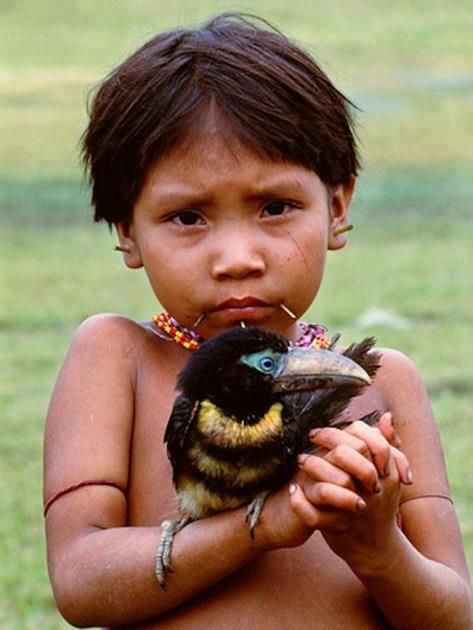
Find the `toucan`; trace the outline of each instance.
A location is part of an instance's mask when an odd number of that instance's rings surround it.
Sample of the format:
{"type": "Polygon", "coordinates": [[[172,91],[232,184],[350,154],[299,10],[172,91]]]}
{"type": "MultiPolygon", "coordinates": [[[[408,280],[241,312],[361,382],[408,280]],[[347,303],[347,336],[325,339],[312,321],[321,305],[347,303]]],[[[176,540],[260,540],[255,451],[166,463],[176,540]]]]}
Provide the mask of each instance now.
{"type": "MultiPolygon", "coordinates": [[[[166,588],[166,574],[170,569],[172,542],[175,535],[186,523],[229,509],[248,504],[249,529],[252,537],[267,495],[287,482],[296,471],[297,455],[312,450],[308,434],[311,429],[341,422],[337,419],[353,397],[359,394],[370,383],[379,365],[379,355],[372,350],[374,340],[369,338],[351,346],[341,353],[332,349],[298,348],[277,333],[255,326],[231,328],[208,340],[192,354],[177,380],[177,387],[180,393],[176,399],[165,432],[165,436],[179,507],[180,519],[162,522],[162,536],[157,555],[156,575],[161,586],[166,588]]],[[[375,411],[362,419],[374,423],[380,415],[375,411]]]]}

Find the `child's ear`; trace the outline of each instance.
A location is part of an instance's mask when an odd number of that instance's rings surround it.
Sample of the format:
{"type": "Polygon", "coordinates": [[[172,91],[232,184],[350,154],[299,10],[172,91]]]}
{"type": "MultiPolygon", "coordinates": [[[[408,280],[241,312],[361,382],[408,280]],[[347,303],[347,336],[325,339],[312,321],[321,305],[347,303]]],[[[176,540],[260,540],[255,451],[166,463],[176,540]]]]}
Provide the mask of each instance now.
{"type": "Polygon", "coordinates": [[[143,265],[140,252],[134,236],[133,224],[126,222],[113,224],[117,233],[119,244],[116,248],[117,250],[122,252],[124,261],[127,266],[132,269],[137,269],[142,267],[143,265]]]}
{"type": "Polygon", "coordinates": [[[330,220],[328,240],[328,250],[334,250],[340,249],[346,246],[348,230],[343,230],[348,224],[350,205],[355,187],[356,179],[353,175],[347,184],[340,184],[330,190],[330,208],[330,220]]]}

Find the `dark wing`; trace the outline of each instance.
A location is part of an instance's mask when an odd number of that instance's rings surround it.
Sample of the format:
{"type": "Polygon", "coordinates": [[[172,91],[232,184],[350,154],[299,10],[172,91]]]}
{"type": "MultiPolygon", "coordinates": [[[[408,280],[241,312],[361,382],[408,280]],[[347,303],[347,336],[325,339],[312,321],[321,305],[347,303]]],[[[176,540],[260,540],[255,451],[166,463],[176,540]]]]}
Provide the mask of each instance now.
{"type": "MultiPolygon", "coordinates": [[[[381,417],[382,413],[379,410],[375,410],[357,419],[357,420],[364,422],[370,426],[375,426],[381,417]]],[[[348,421],[342,418],[343,419],[338,419],[330,423],[330,426],[337,427],[335,428],[343,429],[350,425],[354,421],[352,420],[348,421]]]]}
{"type": "MultiPolygon", "coordinates": [[[[304,392],[285,395],[285,402],[290,405],[295,416],[302,436],[302,450],[310,449],[311,445],[308,439],[308,433],[311,429],[333,425],[342,428],[348,423],[334,420],[344,411],[352,399],[363,392],[364,387],[338,387],[304,392]]],[[[375,376],[380,364],[380,354],[371,350],[376,342],[373,338],[366,338],[359,343],[351,345],[342,353],[363,367],[371,378],[375,376]]],[[[373,425],[379,418],[378,412],[374,412],[361,419],[373,425]]]]}
{"type": "Polygon", "coordinates": [[[279,479],[277,485],[281,485],[293,475],[296,469],[296,458],[298,454],[302,452],[303,440],[303,435],[301,431],[297,416],[295,414],[291,404],[287,404],[284,400],[282,418],[283,422],[282,449],[281,474],[279,479]]]}
{"type": "Polygon", "coordinates": [[[167,445],[168,456],[172,466],[174,475],[178,466],[180,458],[184,455],[185,443],[190,429],[199,409],[200,402],[182,394],[176,398],[172,411],[165,430],[164,441],[167,445]]]}

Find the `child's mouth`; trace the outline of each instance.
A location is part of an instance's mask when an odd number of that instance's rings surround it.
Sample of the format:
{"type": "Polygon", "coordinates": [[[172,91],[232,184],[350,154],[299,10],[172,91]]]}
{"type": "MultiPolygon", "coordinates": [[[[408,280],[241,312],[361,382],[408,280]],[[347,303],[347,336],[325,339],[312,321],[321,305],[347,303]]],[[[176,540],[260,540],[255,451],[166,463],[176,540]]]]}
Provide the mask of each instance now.
{"type": "Polygon", "coordinates": [[[209,315],[220,323],[228,325],[236,324],[241,321],[253,323],[259,323],[268,318],[273,307],[271,304],[260,299],[248,296],[240,298],[230,298],[219,304],[214,308],[209,311],[209,315]]]}

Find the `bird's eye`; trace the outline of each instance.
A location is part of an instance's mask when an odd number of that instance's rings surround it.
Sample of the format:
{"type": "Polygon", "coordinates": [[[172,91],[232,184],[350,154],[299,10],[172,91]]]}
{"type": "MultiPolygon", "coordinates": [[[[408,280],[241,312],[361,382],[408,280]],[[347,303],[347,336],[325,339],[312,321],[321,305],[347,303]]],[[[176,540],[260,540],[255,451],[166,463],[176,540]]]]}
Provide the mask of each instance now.
{"type": "Polygon", "coordinates": [[[270,372],[273,370],[274,364],[274,360],[270,357],[265,357],[261,358],[259,362],[259,367],[265,372],[270,372]]]}
{"type": "Polygon", "coordinates": [[[265,375],[276,376],[281,369],[283,369],[285,362],[282,354],[273,350],[270,348],[266,348],[263,350],[249,354],[245,354],[240,357],[239,362],[265,375]]]}

